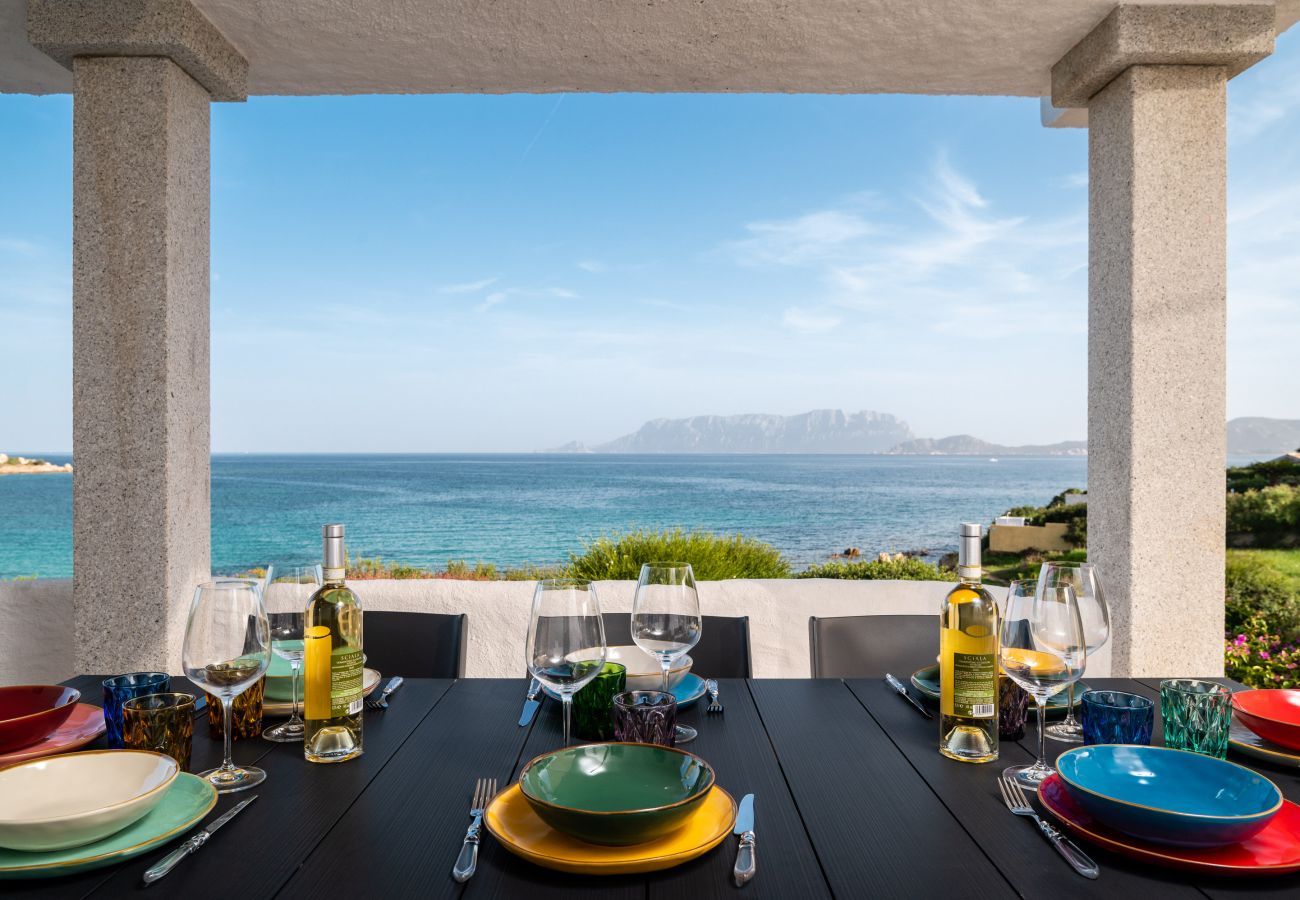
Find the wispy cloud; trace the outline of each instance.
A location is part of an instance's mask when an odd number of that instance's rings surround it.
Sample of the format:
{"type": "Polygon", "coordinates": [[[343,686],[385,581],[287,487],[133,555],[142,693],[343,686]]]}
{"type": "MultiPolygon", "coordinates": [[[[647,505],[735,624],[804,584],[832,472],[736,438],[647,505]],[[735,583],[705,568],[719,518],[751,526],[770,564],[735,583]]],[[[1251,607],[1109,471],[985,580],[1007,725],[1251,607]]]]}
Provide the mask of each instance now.
{"type": "Polygon", "coordinates": [[[836,257],[856,241],[875,232],[875,227],[858,213],[836,208],[812,212],[791,219],[753,222],[744,226],[750,237],[729,243],[724,247],[743,263],[753,265],[802,265],[836,257]]]}
{"type": "Polygon", "coordinates": [[[596,260],[582,260],[576,263],[576,267],[584,271],[595,274],[602,274],[610,271],[610,266],[603,262],[596,260]]]}
{"type": "Polygon", "coordinates": [[[507,288],[488,294],[481,303],[476,306],[475,310],[479,312],[486,312],[510,300],[518,298],[537,298],[576,299],[580,296],[575,292],[569,289],[561,287],[548,287],[539,289],[517,288],[507,288]]]}
{"type": "Polygon", "coordinates": [[[445,285],[438,288],[437,292],[441,294],[455,294],[478,293],[484,290],[498,281],[499,277],[488,277],[475,281],[445,285]]]}
{"type": "Polygon", "coordinates": [[[0,251],[25,256],[36,256],[41,250],[40,245],[32,241],[18,238],[0,236],[0,251]]]}
{"type": "Polygon", "coordinates": [[[843,320],[841,316],[796,306],[785,309],[782,318],[782,322],[785,327],[801,334],[818,334],[831,331],[840,326],[843,320]]]}

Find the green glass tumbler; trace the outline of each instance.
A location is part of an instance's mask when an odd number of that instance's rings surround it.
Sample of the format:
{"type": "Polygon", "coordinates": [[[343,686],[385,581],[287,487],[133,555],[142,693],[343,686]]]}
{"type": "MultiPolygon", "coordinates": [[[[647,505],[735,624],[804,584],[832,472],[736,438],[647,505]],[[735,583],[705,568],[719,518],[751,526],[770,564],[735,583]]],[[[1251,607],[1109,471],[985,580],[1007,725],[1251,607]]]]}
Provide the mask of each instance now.
{"type": "Polygon", "coordinates": [[[1231,691],[1222,685],[1212,682],[1189,679],[1168,679],[1160,682],[1161,713],[1166,747],[1200,753],[1222,759],[1226,758],[1231,720],[1231,691]]]}
{"type": "Polygon", "coordinates": [[[594,741],[611,741],[614,735],[613,714],[613,698],[625,690],[626,680],[626,667],[618,663],[605,663],[598,675],[574,695],[572,710],[574,718],[576,736],[581,740],[594,741]]]}

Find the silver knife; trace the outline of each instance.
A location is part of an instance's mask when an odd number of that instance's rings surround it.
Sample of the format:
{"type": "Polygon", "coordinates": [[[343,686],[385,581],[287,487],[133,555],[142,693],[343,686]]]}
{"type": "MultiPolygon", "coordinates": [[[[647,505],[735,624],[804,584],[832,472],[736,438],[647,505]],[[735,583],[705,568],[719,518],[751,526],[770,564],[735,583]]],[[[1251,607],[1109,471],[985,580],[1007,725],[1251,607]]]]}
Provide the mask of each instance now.
{"type": "Polygon", "coordinates": [[[531,681],[518,726],[527,726],[532,720],[540,704],[536,697],[541,688],[540,682],[535,677],[531,681]]]}
{"type": "Polygon", "coordinates": [[[185,857],[201,848],[214,833],[256,799],[257,794],[239,803],[181,845],[145,872],[143,878],[145,884],[151,884],[165,876],[185,857]]]}
{"type": "Polygon", "coordinates": [[[732,833],[741,836],[733,872],[734,879],[737,886],[743,886],[753,877],[756,867],[756,858],[754,824],[754,805],[755,795],[751,793],[744,796],[740,803],[734,827],[732,833]]]}
{"type": "Polygon", "coordinates": [[[923,715],[927,718],[933,719],[933,714],[911,695],[897,678],[888,672],[885,676],[885,681],[898,693],[902,696],[923,715]]]}

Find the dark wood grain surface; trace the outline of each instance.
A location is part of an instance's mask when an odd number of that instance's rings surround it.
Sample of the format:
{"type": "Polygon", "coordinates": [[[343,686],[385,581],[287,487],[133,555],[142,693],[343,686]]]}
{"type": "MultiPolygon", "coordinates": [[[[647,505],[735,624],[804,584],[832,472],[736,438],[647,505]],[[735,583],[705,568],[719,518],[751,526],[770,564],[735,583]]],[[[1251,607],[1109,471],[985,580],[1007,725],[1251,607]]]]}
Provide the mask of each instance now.
{"type": "MultiPolygon", "coordinates": [[[[1300,897],[1300,875],[1240,880],[1196,876],[1142,865],[1094,847],[1085,847],[1103,869],[1097,882],[1076,877],[1030,823],[1006,812],[994,779],[1005,765],[1031,762],[1036,748],[1033,719],[1022,742],[1004,742],[1000,761],[982,767],[951,762],[937,754],[938,728],[877,680],[723,680],[724,715],[706,715],[703,701],[680,715],[701,732],[688,748],[714,765],[720,785],[737,799],[750,791],[757,796],[758,875],[742,890],[731,883],[735,838],[696,860],[663,872],[615,877],[578,876],[541,869],[509,854],[485,834],[477,875],[463,886],[449,876],[466,827],[474,779],[494,776],[503,786],[516,778],[523,763],[562,742],[558,704],[547,699],[529,727],[516,726],[526,686],[522,680],[409,680],[385,713],[366,712],[365,756],[346,765],[318,766],[304,762],[299,745],[236,741],[235,759],[268,771],[257,802],[158,885],[145,889],[139,876],[172,845],[113,867],[57,879],[0,882],[0,895],[28,900],[122,897],[148,891],[156,896],[229,899],[345,897],[406,898],[612,898],[618,900],[675,900],[679,898],[923,898],[960,893],[968,897],[1083,898],[1300,897]]],[[[220,762],[221,744],[211,739],[201,712],[196,723],[193,769],[209,768],[220,762]]],[[[1291,800],[1300,800],[1300,771],[1239,759],[1274,780],[1291,800]]],[[[1158,680],[1089,679],[1090,687],[1128,690],[1158,698],[1158,680]]],[[[81,676],[67,682],[83,691],[83,702],[99,704],[101,676],[81,676]]],[[[248,795],[222,796],[213,817],[248,795]]],[[[175,678],[174,689],[192,691],[184,678],[175,678]]],[[[1069,747],[1048,741],[1052,757],[1069,747]]]]}

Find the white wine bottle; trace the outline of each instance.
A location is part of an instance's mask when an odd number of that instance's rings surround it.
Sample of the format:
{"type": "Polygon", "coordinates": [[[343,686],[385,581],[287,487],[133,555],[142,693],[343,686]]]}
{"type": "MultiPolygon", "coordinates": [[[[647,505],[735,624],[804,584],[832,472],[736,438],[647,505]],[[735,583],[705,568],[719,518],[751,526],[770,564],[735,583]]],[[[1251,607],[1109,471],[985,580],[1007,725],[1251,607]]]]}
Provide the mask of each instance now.
{"type": "Polygon", "coordinates": [[[947,757],[965,762],[984,763],[998,759],[998,614],[995,601],[981,583],[981,524],[964,522],[961,526],[958,572],[959,582],[946,596],[940,613],[940,752],[947,757]]]}
{"type": "Polygon", "coordinates": [[[363,751],[362,733],[363,713],[363,615],[360,600],[345,584],[344,526],[340,524],[324,525],[324,550],[321,587],[308,600],[304,625],[304,754],[307,761],[321,763],[341,762],[359,757],[363,751]]]}

